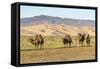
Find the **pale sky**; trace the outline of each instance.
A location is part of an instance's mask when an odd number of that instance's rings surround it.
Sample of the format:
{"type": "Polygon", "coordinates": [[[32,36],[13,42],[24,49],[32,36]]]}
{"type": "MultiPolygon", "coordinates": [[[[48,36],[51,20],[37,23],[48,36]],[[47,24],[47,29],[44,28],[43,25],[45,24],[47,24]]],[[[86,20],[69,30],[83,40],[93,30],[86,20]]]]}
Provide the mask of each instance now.
{"type": "Polygon", "coordinates": [[[41,15],[55,16],[57,17],[68,18],[76,19],[87,20],[95,20],[95,10],[91,9],[83,9],[69,8],[62,8],[52,7],[48,7],[34,6],[26,6],[22,5],[20,8],[21,18],[27,17],[31,17],[41,15]]]}

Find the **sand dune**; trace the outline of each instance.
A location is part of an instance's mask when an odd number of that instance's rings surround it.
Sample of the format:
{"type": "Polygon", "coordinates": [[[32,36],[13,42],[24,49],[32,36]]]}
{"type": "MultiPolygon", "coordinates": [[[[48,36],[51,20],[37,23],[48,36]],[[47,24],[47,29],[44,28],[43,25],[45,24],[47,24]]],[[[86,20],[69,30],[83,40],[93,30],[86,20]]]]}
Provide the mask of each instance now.
{"type": "Polygon", "coordinates": [[[87,33],[91,35],[92,36],[96,35],[95,34],[95,28],[87,26],[75,27],[77,26],[71,26],[63,24],[58,24],[60,25],[54,24],[56,25],[52,24],[46,24],[48,23],[44,24],[40,24],[31,26],[21,26],[21,36],[32,36],[36,34],[40,34],[44,36],[58,36],[56,35],[60,36],[59,35],[61,36],[67,34],[71,34],[69,35],[75,36],[79,33],[87,33]]]}

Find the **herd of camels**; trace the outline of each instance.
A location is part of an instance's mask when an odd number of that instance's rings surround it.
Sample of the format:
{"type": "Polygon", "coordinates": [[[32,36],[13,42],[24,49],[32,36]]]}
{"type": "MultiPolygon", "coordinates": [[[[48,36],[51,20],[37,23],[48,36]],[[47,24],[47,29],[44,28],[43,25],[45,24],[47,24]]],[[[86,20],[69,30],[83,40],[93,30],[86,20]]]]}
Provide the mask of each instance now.
{"type": "MultiPolygon", "coordinates": [[[[44,39],[41,34],[36,34],[35,39],[31,38],[29,40],[30,43],[34,45],[35,45],[35,49],[39,49],[37,50],[42,49],[42,47],[45,41],[44,40],[44,39]]],[[[78,33],[78,36],[76,37],[78,37],[76,41],[76,46],[78,44],[82,46],[83,46],[84,41],[87,45],[88,46],[90,46],[90,36],[91,35],[87,34],[78,33]]],[[[73,42],[73,41],[70,35],[68,34],[67,33],[63,39],[62,37],[62,42],[64,45],[64,47],[70,47],[73,42]]]]}

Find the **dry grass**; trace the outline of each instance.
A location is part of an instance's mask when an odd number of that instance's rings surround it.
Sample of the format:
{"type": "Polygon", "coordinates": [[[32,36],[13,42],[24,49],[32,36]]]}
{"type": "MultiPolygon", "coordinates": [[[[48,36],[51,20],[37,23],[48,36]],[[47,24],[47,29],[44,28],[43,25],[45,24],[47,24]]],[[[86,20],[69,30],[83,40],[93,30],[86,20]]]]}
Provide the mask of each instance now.
{"type": "Polygon", "coordinates": [[[95,38],[93,37],[91,37],[91,46],[86,46],[86,44],[85,42],[83,47],[81,46],[75,46],[76,41],[74,36],[73,39],[73,43],[71,47],[72,48],[64,48],[64,46],[62,42],[62,37],[49,37],[51,36],[47,37],[44,37],[45,41],[44,45],[42,50],[35,50],[34,44],[33,46],[30,42],[28,42],[29,37],[30,38],[33,38],[30,36],[31,37],[27,36],[22,36],[20,40],[21,40],[20,49],[20,57],[21,61],[20,62],[21,64],[34,63],[50,62],[65,61],[69,61],[84,60],[90,60],[95,59],[95,38]]]}
{"type": "Polygon", "coordinates": [[[54,48],[49,49],[35,50],[26,50],[20,51],[21,55],[20,54],[21,61],[20,62],[21,64],[30,63],[34,63],[49,62],[53,62],[57,61],[55,62],[60,61],[69,61],[84,60],[90,60],[95,59],[95,46],[85,47],[87,46],[83,47],[78,47],[64,48],[58,48],[52,49],[54,48]]]}

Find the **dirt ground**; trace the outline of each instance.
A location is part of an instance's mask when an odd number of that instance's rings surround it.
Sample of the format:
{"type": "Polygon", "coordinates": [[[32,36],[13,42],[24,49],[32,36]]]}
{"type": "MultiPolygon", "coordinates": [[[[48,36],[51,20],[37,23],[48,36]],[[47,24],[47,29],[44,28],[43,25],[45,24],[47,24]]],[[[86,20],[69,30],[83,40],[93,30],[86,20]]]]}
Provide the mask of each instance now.
{"type": "Polygon", "coordinates": [[[36,63],[51,62],[65,61],[69,61],[84,60],[90,60],[95,59],[95,46],[85,47],[87,46],[83,47],[81,47],[75,46],[77,47],[65,48],[58,48],[54,49],[53,48],[51,49],[34,50],[24,50],[20,51],[21,55],[20,53],[20,61],[21,59],[20,63],[23,64],[32,63],[36,63]]]}

